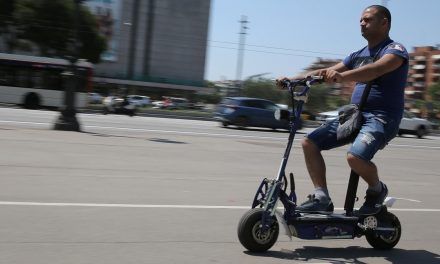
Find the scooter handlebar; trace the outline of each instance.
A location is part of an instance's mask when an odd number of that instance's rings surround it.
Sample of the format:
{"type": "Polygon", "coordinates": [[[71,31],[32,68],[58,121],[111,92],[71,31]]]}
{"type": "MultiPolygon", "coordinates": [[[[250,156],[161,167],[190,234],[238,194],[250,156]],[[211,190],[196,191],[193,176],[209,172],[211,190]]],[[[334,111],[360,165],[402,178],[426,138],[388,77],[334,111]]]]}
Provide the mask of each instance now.
{"type": "Polygon", "coordinates": [[[305,78],[296,80],[292,80],[286,79],[278,81],[278,85],[283,86],[281,87],[286,88],[290,91],[293,91],[294,88],[298,86],[303,86],[304,88],[302,91],[298,92],[294,92],[295,96],[302,96],[306,94],[313,84],[321,83],[325,80],[323,76],[308,76],[305,78]]]}

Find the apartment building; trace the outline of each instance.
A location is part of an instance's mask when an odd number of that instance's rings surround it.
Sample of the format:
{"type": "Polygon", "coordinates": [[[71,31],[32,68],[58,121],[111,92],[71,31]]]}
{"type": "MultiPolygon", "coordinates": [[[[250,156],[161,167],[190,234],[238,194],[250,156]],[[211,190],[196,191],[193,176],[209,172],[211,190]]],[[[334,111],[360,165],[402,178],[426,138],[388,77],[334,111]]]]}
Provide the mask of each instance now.
{"type": "Polygon", "coordinates": [[[107,26],[108,13],[113,14],[112,24],[113,37],[109,43],[109,52],[104,53],[104,57],[101,62],[95,66],[94,86],[99,91],[106,91],[124,87],[128,88],[130,92],[149,95],[162,96],[185,96],[192,93],[206,92],[204,82],[208,29],[211,0],[90,0],[85,2],[97,16],[102,18],[103,24],[107,26]]]}
{"type": "Polygon", "coordinates": [[[439,46],[435,47],[431,46],[425,46],[421,47],[415,47],[413,52],[410,55],[410,66],[409,70],[407,86],[405,92],[407,99],[421,99],[426,100],[429,96],[427,92],[428,87],[435,83],[440,81],[440,51],[439,46]]]}

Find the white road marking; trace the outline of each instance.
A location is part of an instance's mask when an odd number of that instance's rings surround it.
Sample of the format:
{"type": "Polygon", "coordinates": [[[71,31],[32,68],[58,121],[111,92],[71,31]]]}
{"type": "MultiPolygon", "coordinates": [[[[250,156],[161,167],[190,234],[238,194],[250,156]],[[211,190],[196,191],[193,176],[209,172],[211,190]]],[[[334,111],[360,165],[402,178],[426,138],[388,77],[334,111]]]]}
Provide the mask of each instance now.
{"type": "Polygon", "coordinates": [[[0,120],[0,123],[6,123],[19,124],[23,124],[38,125],[42,125],[46,126],[50,124],[48,123],[42,123],[34,122],[18,121],[12,121],[4,120],[0,120]]]}
{"type": "MultiPolygon", "coordinates": [[[[109,130],[123,130],[127,131],[146,132],[166,133],[175,134],[193,135],[202,136],[211,136],[226,137],[245,138],[264,139],[277,140],[281,140],[285,141],[287,138],[270,137],[258,136],[248,135],[228,134],[218,133],[198,132],[188,131],[166,130],[147,129],[137,128],[116,127],[106,126],[99,126],[83,125],[84,128],[98,129],[109,130]]],[[[0,120],[0,123],[24,124],[29,125],[35,125],[44,126],[51,125],[48,123],[29,122],[19,121],[12,121],[0,120]]],[[[300,139],[295,139],[298,140],[300,139]]]]}
{"type": "MultiPolygon", "coordinates": [[[[164,205],[156,204],[116,204],[94,203],[59,203],[37,202],[29,202],[7,201],[0,201],[0,206],[43,206],[66,207],[98,207],[121,208],[162,208],[185,209],[222,209],[239,210],[243,210],[250,209],[250,206],[241,206],[211,205],[170,205],[162,204],[164,205]]],[[[440,209],[404,208],[390,208],[389,210],[393,211],[416,212],[440,212],[440,209]]],[[[343,208],[335,208],[335,210],[343,210],[343,208]]]]}
{"type": "Polygon", "coordinates": [[[93,126],[85,126],[85,127],[97,129],[106,129],[125,130],[132,131],[151,132],[166,133],[179,134],[203,136],[211,136],[226,137],[247,138],[263,139],[278,140],[285,140],[288,138],[270,137],[259,136],[249,135],[227,134],[219,133],[197,132],[192,131],[188,131],[166,130],[145,129],[137,128],[133,128],[115,127],[93,126]]]}
{"type": "MultiPolygon", "coordinates": [[[[142,132],[153,132],[157,133],[178,134],[186,135],[207,136],[221,137],[240,138],[263,139],[270,140],[283,141],[287,141],[287,136],[283,137],[258,136],[252,135],[227,134],[221,133],[198,132],[192,131],[165,130],[154,129],[132,128],[123,127],[103,126],[84,125],[83,127],[86,128],[108,130],[120,130],[142,132]]],[[[440,146],[409,145],[397,144],[390,144],[387,146],[402,148],[409,148],[432,149],[440,149],[440,146]]],[[[52,123],[30,122],[22,121],[18,121],[0,120],[0,123],[20,124],[29,125],[33,125],[44,126],[53,125],[52,123]]],[[[297,138],[293,141],[300,141],[302,138],[297,138]]]]}

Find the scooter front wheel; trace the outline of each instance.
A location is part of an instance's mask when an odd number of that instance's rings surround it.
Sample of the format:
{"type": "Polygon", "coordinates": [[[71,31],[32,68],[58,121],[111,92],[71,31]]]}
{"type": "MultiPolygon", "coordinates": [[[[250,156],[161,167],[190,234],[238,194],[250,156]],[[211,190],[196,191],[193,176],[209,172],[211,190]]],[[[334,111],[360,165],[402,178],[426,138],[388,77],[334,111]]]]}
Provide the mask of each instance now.
{"type": "Polygon", "coordinates": [[[238,228],[238,236],[239,240],[243,246],[247,249],[252,252],[262,252],[266,251],[272,247],[275,243],[278,237],[279,231],[279,226],[275,216],[272,217],[272,224],[267,231],[263,231],[261,222],[264,210],[261,208],[255,208],[246,212],[242,217],[239,223],[238,228]]]}
{"type": "Polygon", "coordinates": [[[384,216],[382,221],[386,222],[386,227],[394,228],[394,231],[387,235],[380,235],[375,232],[370,232],[366,234],[366,238],[368,242],[373,248],[381,250],[387,250],[391,249],[396,246],[400,239],[402,230],[400,222],[398,218],[393,214],[387,211],[384,216]]]}

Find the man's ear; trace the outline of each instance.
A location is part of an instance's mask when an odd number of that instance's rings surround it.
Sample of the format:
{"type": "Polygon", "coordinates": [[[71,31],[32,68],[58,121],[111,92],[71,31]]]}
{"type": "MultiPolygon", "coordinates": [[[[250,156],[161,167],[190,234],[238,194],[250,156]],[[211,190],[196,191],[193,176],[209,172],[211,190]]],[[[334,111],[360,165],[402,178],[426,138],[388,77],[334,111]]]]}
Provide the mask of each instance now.
{"type": "Polygon", "coordinates": [[[388,27],[389,23],[388,19],[384,17],[382,21],[382,25],[387,25],[388,27]]]}

